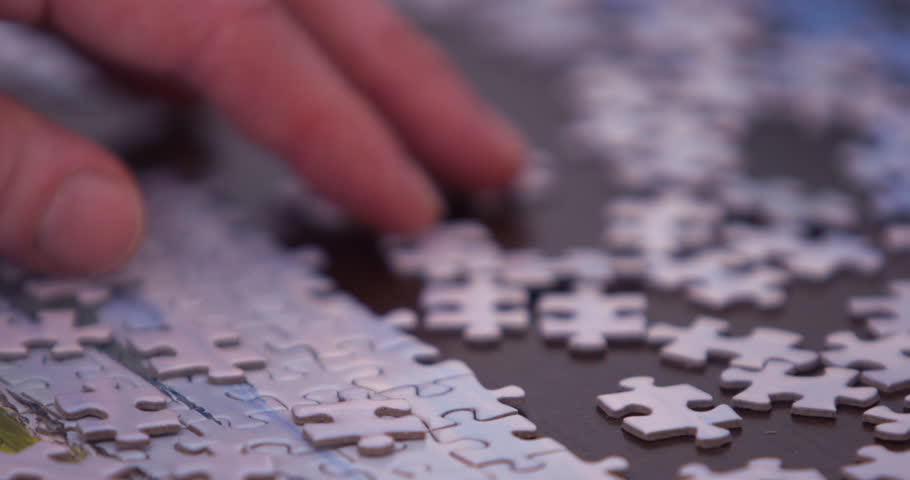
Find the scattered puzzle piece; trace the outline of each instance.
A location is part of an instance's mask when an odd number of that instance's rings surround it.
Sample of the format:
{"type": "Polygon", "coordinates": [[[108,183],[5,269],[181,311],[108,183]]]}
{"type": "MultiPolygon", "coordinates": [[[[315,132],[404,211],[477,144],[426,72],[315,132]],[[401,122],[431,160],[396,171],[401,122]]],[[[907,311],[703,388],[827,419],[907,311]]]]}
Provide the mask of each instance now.
{"type": "Polygon", "coordinates": [[[902,413],[896,412],[883,405],[879,405],[864,412],[863,417],[864,422],[875,424],[874,435],[881,440],[896,441],[905,441],[910,440],[910,413],[902,413]]]}
{"type": "Polygon", "coordinates": [[[695,436],[696,445],[705,448],[717,447],[730,442],[731,436],[728,428],[739,428],[742,420],[728,405],[720,405],[705,411],[697,411],[692,408],[708,407],[714,405],[712,396],[690,385],[684,384],[661,387],[654,385],[653,377],[630,377],[622,380],[619,385],[628,391],[597,396],[598,407],[610,417],[618,418],[634,413],[643,414],[624,418],[622,425],[623,430],[643,440],[651,441],[680,436],[695,436]]]}
{"type": "Polygon", "coordinates": [[[701,305],[711,308],[721,309],[741,303],[751,303],[762,309],[772,309],[782,306],[788,297],[785,288],[790,276],[784,271],[775,267],[765,266],[758,266],[742,269],[719,266],[719,268],[708,270],[700,277],[691,282],[686,288],[686,292],[690,299],[701,305]]]}
{"type": "Polygon", "coordinates": [[[424,438],[428,428],[415,416],[411,415],[410,405],[407,401],[398,399],[389,400],[345,399],[341,402],[321,405],[297,405],[291,410],[295,422],[302,424],[304,436],[316,447],[330,447],[357,443],[358,451],[364,455],[381,456],[391,454],[395,445],[394,440],[411,440],[424,438]]]}
{"type": "Polygon", "coordinates": [[[13,323],[12,317],[6,314],[0,313],[0,360],[11,360],[27,356],[29,348],[42,347],[50,347],[52,356],[59,359],[82,356],[84,352],[83,345],[101,345],[111,342],[112,336],[110,328],[103,325],[77,326],[75,312],[68,310],[46,310],[38,313],[38,323],[25,322],[13,323]]]}
{"type": "Polygon", "coordinates": [[[466,341],[474,343],[489,343],[501,340],[504,330],[521,331],[526,329],[529,322],[528,313],[525,308],[528,302],[526,290],[497,283],[494,274],[476,272],[468,277],[464,285],[454,284],[431,284],[421,294],[420,302],[426,311],[424,323],[428,330],[461,330],[466,341]]]}
{"type": "Polygon", "coordinates": [[[823,374],[816,376],[798,376],[788,373],[793,368],[791,363],[774,360],[768,362],[761,371],[752,371],[739,368],[729,368],[722,373],[721,386],[727,389],[746,389],[732,398],[733,406],[754,410],[765,411],[770,410],[774,401],[794,401],[791,410],[791,414],[820,417],[835,417],[838,404],[864,407],[874,404],[878,399],[878,391],[873,387],[850,387],[859,378],[859,371],[851,369],[832,367],[825,368],[823,374]]]}
{"type": "Polygon", "coordinates": [[[896,391],[910,386],[910,331],[897,333],[890,336],[867,341],[859,338],[855,333],[848,331],[837,331],[826,336],[826,345],[834,349],[821,352],[825,362],[832,365],[864,370],[860,378],[863,383],[873,386],[884,392],[896,391]]]}
{"type": "Polygon", "coordinates": [[[641,293],[626,293],[604,294],[597,285],[582,283],[571,292],[565,293],[549,293],[542,295],[538,302],[539,326],[542,336],[548,340],[567,340],[570,350],[583,353],[600,352],[606,350],[608,341],[632,341],[644,339],[647,321],[644,312],[647,307],[647,298],[641,293]]]}
{"type": "Polygon", "coordinates": [[[880,270],[884,263],[884,258],[881,252],[872,246],[862,237],[841,233],[830,233],[818,240],[806,243],[797,254],[790,255],[782,260],[783,265],[795,275],[800,278],[815,281],[826,280],[841,271],[851,271],[864,274],[871,274],[880,270]]]}
{"type": "Polygon", "coordinates": [[[883,445],[868,445],[859,449],[857,455],[861,463],[842,467],[842,473],[847,480],[910,480],[910,471],[907,467],[910,463],[910,451],[898,452],[889,451],[883,445]]]}
{"type": "Polygon", "coordinates": [[[238,452],[213,446],[207,446],[203,452],[192,455],[188,455],[173,467],[173,475],[176,480],[188,480],[202,478],[213,480],[229,479],[244,480],[275,479],[278,473],[271,456],[254,452],[238,452]]]}
{"type": "Polygon", "coordinates": [[[167,398],[152,386],[135,387],[123,385],[115,379],[103,377],[92,380],[85,384],[83,392],[56,396],[56,405],[65,418],[77,421],[77,430],[83,439],[87,441],[114,439],[119,447],[126,448],[148,445],[150,435],[163,435],[177,433],[182,427],[174,411],[165,410],[167,398]]]}
{"type": "Polygon", "coordinates": [[[719,357],[730,360],[730,365],[750,369],[760,369],[771,360],[780,360],[792,363],[791,368],[799,370],[813,367],[818,361],[818,353],[796,347],[802,340],[802,336],[796,333],[769,327],[756,327],[748,336],[734,337],[723,335],[729,328],[729,322],[719,319],[701,316],[697,318],[688,326],[684,327],[663,323],[651,327],[648,332],[648,343],[663,345],[660,350],[661,358],[686,367],[700,368],[706,365],[710,357],[719,357]]]}
{"type": "Polygon", "coordinates": [[[605,210],[608,223],[603,237],[611,247],[622,249],[630,249],[649,254],[671,254],[687,249],[704,246],[714,238],[714,230],[723,213],[718,206],[681,191],[670,190],[652,198],[626,197],[609,202],[605,210]]]}
{"type": "Polygon", "coordinates": [[[678,473],[680,480],[825,480],[825,478],[818,470],[810,468],[802,469],[782,469],[782,461],[778,458],[758,458],[749,461],[745,467],[739,469],[722,472],[713,471],[706,464],[692,463],[682,466],[678,473]]]}
{"type": "Polygon", "coordinates": [[[877,336],[885,336],[899,332],[910,332],[910,280],[900,280],[892,282],[889,286],[890,295],[886,296],[865,296],[851,298],[848,307],[851,314],[860,317],[867,317],[868,328],[877,336]]]}
{"type": "Polygon", "coordinates": [[[416,237],[411,235],[388,235],[382,240],[387,259],[395,271],[403,275],[419,275],[428,280],[452,280],[477,268],[485,269],[499,265],[501,261],[501,254],[488,229],[478,222],[466,220],[449,222],[438,226],[432,230],[416,237]]]}
{"type": "Polygon", "coordinates": [[[235,383],[243,381],[244,377],[243,369],[252,369],[263,368],[266,363],[265,358],[241,346],[241,338],[237,333],[227,330],[220,331],[207,328],[194,328],[184,325],[167,330],[130,333],[129,343],[143,356],[152,358],[148,361],[155,375],[163,379],[200,373],[206,373],[210,383],[235,383]]]}

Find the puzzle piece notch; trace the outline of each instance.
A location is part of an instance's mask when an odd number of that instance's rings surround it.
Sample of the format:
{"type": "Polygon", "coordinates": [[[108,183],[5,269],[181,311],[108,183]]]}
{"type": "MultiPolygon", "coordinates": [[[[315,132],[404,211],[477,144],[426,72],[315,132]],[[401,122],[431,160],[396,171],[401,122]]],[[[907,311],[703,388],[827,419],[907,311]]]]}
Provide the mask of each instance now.
{"type": "Polygon", "coordinates": [[[241,335],[229,330],[220,330],[203,327],[195,327],[182,326],[162,331],[140,332],[130,333],[128,339],[131,346],[141,355],[149,358],[149,363],[156,377],[164,379],[201,373],[207,374],[210,383],[221,384],[239,383],[245,379],[243,370],[264,368],[267,360],[255,352],[241,345],[241,335]]]}
{"type": "Polygon", "coordinates": [[[905,441],[910,440],[910,413],[902,413],[894,411],[883,405],[878,405],[864,412],[863,417],[864,422],[876,425],[874,432],[875,437],[882,440],[891,441],[905,441]]]}
{"type": "Polygon", "coordinates": [[[45,310],[38,313],[38,323],[26,322],[14,323],[12,318],[7,314],[0,313],[0,360],[11,360],[26,357],[30,348],[41,347],[50,347],[53,358],[62,359],[82,356],[85,352],[83,345],[103,345],[112,341],[112,333],[110,328],[104,325],[76,326],[76,313],[71,310],[45,310]]]}
{"type": "Polygon", "coordinates": [[[631,377],[622,380],[619,386],[628,391],[597,396],[597,406],[609,416],[615,418],[625,417],[622,424],[623,430],[643,440],[652,441],[681,436],[695,436],[696,446],[703,448],[712,448],[721,446],[731,441],[730,428],[739,428],[743,420],[727,405],[720,405],[704,411],[697,411],[692,408],[710,407],[714,405],[713,396],[687,384],[680,384],[662,387],[654,385],[654,377],[631,377]],[[637,412],[642,415],[626,416],[637,412]]]}
{"type": "Polygon", "coordinates": [[[651,327],[648,332],[648,343],[662,345],[660,352],[661,358],[675,364],[691,368],[703,368],[711,357],[718,357],[729,359],[732,366],[750,369],[762,369],[770,360],[778,360],[790,362],[793,369],[800,370],[811,368],[817,364],[819,356],[816,352],[796,347],[802,340],[802,336],[794,332],[768,327],[756,327],[749,335],[737,337],[723,335],[729,328],[729,322],[712,317],[700,316],[688,326],[684,327],[663,323],[651,327]]]}
{"type": "Polygon", "coordinates": [[[848,307],[851,314],[858,317],[867,317],[867,326],[875,336],[881,337],[900,332],[910,332],[910,280],[900,280],[889,283],[889,296],[864,296],[851,298],[848,307]]]}
{"type": "Polygon", "coordinates": [[[880,445],[868,445],[859,449],[857,453],[860,463],[843,467],[841,471],[847,480],[910,480],[910,471],[906,468],[910,463],[910,451],[898,452],[893,452],[880,445]]]}
{"type": "Polygon", "coordinates": [[[351,444],[356,444],[360,454],[367,456],[383,456],[392,453],[395,447],[395,440],[407,440],[424,439],[428,428],[411,412],[410,404],[405,400],[398,399],[386,400],[377,400],[366,398],[349,397],[343,398],[341,402],[317,405],[297,405],[292,408],[293,420],[299,424],[303,424],[303,432],[306,439],[316,447],[332,447],[351,444]]]}
{"type": "Polygon", "coordinates": [[[799,469],[782,469],[782,459],[765,457],[750,460],[746,466],[738,469],[721,472],[711,470],[707,465],[699,463],[692,463],[684,465],[679,469],[678,476],[680,480],[825,480],[824,476],[817,470],[813,468],[799,469]]]}
{"type": "Polygon", "coordinates": [[[0,463],[3,469],[0,478],[14,480],[24,479],[44,480],[61,479],[74,480],[111,479],[120,478],[134,468],[131,466],[95,455],[86,457],[77,462],[72,461],[74,457],[72,450],[64,445],[40,442],[14,454],[0,453],[0,463]]]}
{"type": "Polygon", "coordinates": [[[893,334],[889,336],[867,341],[859,338],[855,333],[848,331],[837,331],[826,336],[826,345],[833,349],[822,352],[822,356],[827,364],[864,370],[860,378],[863,383],[873,386],[884,392],[891,392],[910,387],[910,331],[893,334]]]}
{"type": "Polygon", "coordinates": [[[125,386],[113,378],[101,377],[85,383],[83,392],[57,395],[56,406],[66,419],[77,420],[77,430],[82,438],[87,441],[114,439],[120,448],[129,448],[148,445],[150,435],[165,435],[177,433],[181,426],[176,414],[170,410],[165,410],[168,399],[153,387],[146,385],[139,387],[125,386]]]}
{"type": "Polygon", "coordinates": [[[500,342],[505,331],[522,331],[528,328],[529,316],[526,307],[528,303],[528,296],[525,290],[499,283],[493,273],[474,273],[462,284],[445,283],[431,284],[422,292],[420,302],[425,310],[424,322],[427,329],[444,331],[461,330],[465,340],[471,343],[487,344],[500,342]]]}
{"type": "Polygon", "coordinates": [[[601,293],[599,286],[581,283],[570,293],[546,293],[539,299],[538,310],[540,317],[539,326],[542,336],[548,340],[567,340],[570,350],[580,353],[596,353],[605,351],[609,341],[635,341],[644,339],[647,321],[644,312],[647,307],[647,297],[639,293],[623,293],[605,294],[601,293]]]}
{"type": "Polygon", "coordinates": [[[798,376],[788,373],[792,368],[792,364],[772,359],[759,372],[734,367],[726,369],[721,376],[721,387],[731,389],[746,389],[733,397],[732,404],[737,407],[760,411],[769,411],[774,401],[794,401],[790,412],[795,415],[833,418],[836,414],[838,404],[862,407],[866,407],[878,402],[878,391],[873,387],[851,387],[861,374],[857,370],[835,367],[826,367],[821,375],[813,376],[798,376]]]}

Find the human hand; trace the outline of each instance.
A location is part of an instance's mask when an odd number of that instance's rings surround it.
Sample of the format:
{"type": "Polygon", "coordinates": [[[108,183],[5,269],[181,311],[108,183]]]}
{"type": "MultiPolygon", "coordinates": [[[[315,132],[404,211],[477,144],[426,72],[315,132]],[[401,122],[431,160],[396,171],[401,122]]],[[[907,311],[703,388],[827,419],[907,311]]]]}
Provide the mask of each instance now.
{"type": "MultiPolygon", "coordinates": [[[[287,160],[294,170],[356,218],[380,230],[417,231],[431,224],[441,212],[441,201],[423,169],[453,187],[470,190],[505,186],[518,168],[525,151],[523,140],[511,127],[485,108],[456,76],[439,51],[379,0],[7,0],[0,2],[0,18],[52,29],[95,57],[149,76],[184,83],[223,111],[234,123],[287,160]],[[419,166],[406,154],[406,147],[422,160],[419,166]]],[[[107,150],[55,125],[0,94],[0,255],[34,268],[56,273],[95,273],[111,270],[126,260],[139,243],[143,229],[141,196],[127,169],[107,150]]]]}

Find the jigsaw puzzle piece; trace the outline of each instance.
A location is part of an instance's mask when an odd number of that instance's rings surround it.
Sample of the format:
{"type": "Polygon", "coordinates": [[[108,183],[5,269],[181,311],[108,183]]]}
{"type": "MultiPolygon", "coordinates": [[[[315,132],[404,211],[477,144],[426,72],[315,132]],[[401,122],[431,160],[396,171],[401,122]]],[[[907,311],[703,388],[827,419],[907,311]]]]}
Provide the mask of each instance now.
{"type": "Polygon", "coordinates": [[[243,347],[240,335],[233,331],[208,328],[191,327],[186,324],[163,331],[137,332],[129,334],[129,343],[141,356],[150,357],[149,363],[156,377],[164,379],[201,373],[207,374],[210,383],[220,384],[240,382],[244,380],[244,370],[264,368],[267,360],[255,352],[243,347]]]}
{"type": "Polygon", "coordinates": [[[570,350],[581,353],[596,353],[605,351],[609,341],[634,341],[644,339],[647,321],[644,313],[647,307],[647,299],[644,294],[634,293],[625,293],[603,294],[597,285],[581,284],[574,291],[567,293],[549,293],[542,295],[538,302],[538,310],[540,318],[539,328],[543,337],[548,340],[567,340],[570,350]]]}
{"type": "Polygon", "coordinates": [[[431,283],[421,292],[420,303],[425,310],[424,323],[426,329],[444,331],[461,331],[465,340],[469,342],[482,344],[495,343],[501,340],[505,331],[525,331],[529,323],[529,315],[526,309],[528,302],[527,292],[523,289],[503,284],[497,280],[493,273],[477,271],[471,274],[462,284],[454,283],[431,283]]]}
{"type": "Polygon", "coordinates": [[[451,450],[452,456],[472,467],[481,468],[498,464],[508,464],[512,472],[524,472],[540,468],[545,463],[536,457],[540,454],[565,450],[565,447],[549,437],[536,438],[537,427],[531,421],[520,415],[511,415],[487,421],[476,421],[472,411],[456,411],[447,414],[446,418],[455,421],[455,426],[433,431],[432,434],[440,443],[445,444],[467,440],[473,440],[480,443],[472,445],[460,446],[451,450]]]}
{"type": "Polygon", "coordinates": [[[877,337],[887,336],[894,333],[910,332],[910,280],[900,280],[892,282],[889,286],[889,296],[864,296],[851,298],[847,308],[853,316],[867,318],[868,329],[877,337]]]}
{"type": "Polygon", "coordinates": [[[688,326],[683,327],[665,323],[657,324],[648,330],[648,342],[652,344],[663,345],[660,350],[661,358],[684,367],[703,368],[711,357],[720,357],[729,360],[732,366],[750,369],[760,369],[770,361],[775,360],[790,362],[793,369],[802,370],[815,366],[818,362],[818,353],[796,347],[802,340],[802,336],[794,332],[768,327],[757,327],[749,335],[737,337],[725,335],[729,328],[729,322],[712,317],[700,316],[688,326]]]}
{"type": "Polygon", "coordinates": [[[360,453],[364,455],[383,456],[393,452],[396,440],[412,440],[425,438],[427,428],[411,411],[409,403],[405,400],[397,399],[385,400],[347,397],[340,402],[317,405],[298,405],[292,408],[293,421],[303,425],[304,437],[315,447],[332,447],[350,444],[356,444],[360,453]]]}
{"type": "Polygon", "coordinates": [[[713,396],[690,385],[684,384],[663,387],[655,386],[653,377],[632,377],[621,380],[620,386],[629,391],[619,393],[605,394],[597,397],[597,406],[609,416],[615,418],[625,417],[622,424],[623,430],[643,440],[651,441],[680,436],[695,436],[695,442],[698,447],[707,448],[717,447],[730,442],[731,436],[728,428],[739,428],[743,420],[728,405],[720,405],[706,411],[697,411],[692,408],[708,407],[714,405],[713,396]],[[642,415],[626,417],[634,412],[642,415]]]}
{"type": "Polygon", "coordinates": [[[864,422],[876,425],[874,432],[875,437],[882,440],[891,441],[905,441],[910,440],[910,413],[902,413],[896,412],[883,405],[879,405],[864,412],[863,417],[864,422]]]}
{"type": "Polygon", "coordinates": [[[425,385],[420,389],[416,386],[408,386],[382,392],[383,397],[405,399],[410,403],[412,413],[423,421],[431,431],[454,425],[454,421],[445,417],[450,413],[456,411],[471,411],[477,421],[486,421],[518,413],[514,406],[524,402],[525,392],[519,387],[512,385],[493,390],[484,388],[474,375],[462,375],[437,380],[432,384],[442,387],[437,394],[425,385]]]}
{"type": "Polygon", "coordinates": [[[0,453],[0,464],[4,470],[0,475],[1,480],[18,480],[22,479],[37,480],[54,480],[58,479],[77,480],[110,479],[121,478],[133,468],[128,465],[95,455],[78,458],[71,449],[64,445],[40,442],[14,454],[0,453]]]}
{"type": "Polygon", "coordinates": [[[907,467],[910,463],[910,451],[898,452],[891,451],[880,445],[868,445],[859,449],[857,453],[860,463],[843,467],[841,471],[846,479],[851,480],[910,480],[910,471],[907,467]]]}
{"type": "Polygon", "coordinates": [[[884,392],[890,392],[910,387],[910,331],[895,333],[889,336],[866,341],[859,338],[855,333],[848,331],[837,331],[826,336],[826,346],[833,349],[821,352],[825,362],[831,365],[864,370],[860,378],[863,383],[873,386],[884,392]]]}
{"type": "Polygon", "coordinates": [[[66,394],[56,396],[56,406],[66,419],[77,420],[77,430],[82,438],[87,441],[114,439],[120,448],[130,448],[148,445],[149,436],[175,434],[182,428],[175,412],[166,409],[167,398],[153,387],[146,385],[138,387],[122,384],[114,378],[97,378],[85,384],[83,392],[66,394]],[[82,418],[87,416],[96,418],[82,418]]]}
{"type": "Polygon", "coordinates": [[[381,457],[365,456],[358,453],[356,447],[342,447],[335,450],[349,460],[354,468],[370,475],[374,478],[382,478],[389,475],[415,480],[434,480],[448,478],[455,478],[467,480],[495,480],[496,476],[484,470],[466,468],[464,464],[450,454],[453,449],[470,445],[482,447],[485,443],[474,440],[464,440],[444,444],[437,442],[432,436],[422,440],[415,440],[400,444],[393,454],[381,457]]]}
{"type": "Polygon", "coordinates": [[[738,469],[721,472],[711,470],[706,464],[692,463],[682,466],[678,472],[679,480],[825,480],[824,476],[817,470],[812,468],[800,469],[782,469],[782,461],[778,458],[758,458],[749,461],[746,466],[738,469]]]}
{"type": "Polygon", "coordinates": [[[884,264],[884,255],[864,239],[860,237],[844,233],[830,233],[818,240],[809,242],[797,254],[786,257],[782,261],[783,265],[790,271],[799,278],[814,281],[823,281],[842,271],[848,271],[866,274],[871,274],[880,270],[884,264]]]}
{"type": "Polygon", "coordinates": [[[275,479],[278,473],[271,456],[254,452],[237,452],[230,449],[221,449],[216,446],[208,446],[204,452],[193,455],[189,455],[178,464],[173,467],[172,475],[177,480],[188,480],[202,478],[213,480],[260,480],[275,479]]]}
{"type": "Polygon", "coordinates": [[[799,376],[788,373],[792,368],[791,363],[772,360],[760,371],[752,371],[734,367],[723,371],[721,378],[721,387],[732,389],[746,389],[734,396],[732,402],[734,406],[753,410],[764,411],[770,410],[774,401],[794,401],[791,410],[791,414],[830,418],[836,416],[837,404],[863,407],[870,406],[878,401],[878,391],[873,387],[851,387],[859,377],[858,370],[834,367],[825,368],[821,375],[813,376],[799,376]]]}
{"type": "Polygon", "coordinates": [[[82,356],[85,352],[83,345],[103,345],[112,341],[112,333],[109,327],[103,325],[77,326],[75,312],[71,310],[45,310],[38,313],[38,322],[13,322],[13,318],[8,314],[0,313],[0,360],[9,360],[27,357],[29,348],[49,347],[54,358],[59,359],[82,356]]]}

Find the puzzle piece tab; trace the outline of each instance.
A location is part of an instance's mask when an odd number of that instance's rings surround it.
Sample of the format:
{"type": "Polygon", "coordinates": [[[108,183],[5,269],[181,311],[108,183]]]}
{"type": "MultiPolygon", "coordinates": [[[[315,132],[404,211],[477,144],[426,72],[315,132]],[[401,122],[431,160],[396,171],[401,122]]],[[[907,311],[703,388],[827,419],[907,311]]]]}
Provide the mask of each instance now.
{"type": "Polygon", "coordinates": [[[889,296],[864,296],[852,298],[848,305],[850,313],[855,316],[867,318],[866,322],[869,329],[873,334],[880,337],[900,332],[910,332],[910,280],[900,280],[892,282],[889,286],[889,296]]]}
{"type": "Polygon", "coordinates": [[[620,386],[629,391],[597,396],[597,406],[610,417],[618,418],[634,413],[642,414],[624,418],[622,425],[623,430],[643,440],[651,441],[680,436],[695,436],[696,445],[705,448],[718,447],[730,442],[731,436],[728,428],[739,428],[743,420],[728,405],[720,405],[705,411],[697,411],[692,408],[708,407],[714,405],[713,396],[687,384],[683,384],[661,387],[655,385],[653,377],[632,377],[621,380],[620,386]]]}
{"type": "Polygon", "coordinates": [[[893,441],[905,441],[910,440],[910,413],[902,413],[896,412],[883,405],[879,405],[864,412],[863,417],[864,422],[876,425],[874,432],[875,437],[882,440],[893,441]]]}

